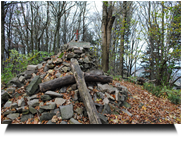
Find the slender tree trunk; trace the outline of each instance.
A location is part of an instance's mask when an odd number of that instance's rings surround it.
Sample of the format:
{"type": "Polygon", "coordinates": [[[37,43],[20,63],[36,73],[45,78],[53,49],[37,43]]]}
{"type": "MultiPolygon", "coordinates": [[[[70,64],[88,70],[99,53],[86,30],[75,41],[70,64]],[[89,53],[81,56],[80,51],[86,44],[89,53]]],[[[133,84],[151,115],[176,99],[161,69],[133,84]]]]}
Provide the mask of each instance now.
{"type": "Polygon", "coordinates": [[[126,12],[127,6],[127,1],[124,1],[123,4],[123,17],[122,24],[121,35],[120,44],[121,42],[120,47],[120,74],[123,78],[123,74],[124,62],[124,41],[125,27],[126,18],[126,14],[127,10],[126,12]]]}
{"type": "Polygon", "coordinates": [[[4,6],[5,2],[3,1],[1,1],[1,72],[3,72],[3,63],[4,57],[5,43],[5,31],[4,27],[5,19],[4,6]]]}

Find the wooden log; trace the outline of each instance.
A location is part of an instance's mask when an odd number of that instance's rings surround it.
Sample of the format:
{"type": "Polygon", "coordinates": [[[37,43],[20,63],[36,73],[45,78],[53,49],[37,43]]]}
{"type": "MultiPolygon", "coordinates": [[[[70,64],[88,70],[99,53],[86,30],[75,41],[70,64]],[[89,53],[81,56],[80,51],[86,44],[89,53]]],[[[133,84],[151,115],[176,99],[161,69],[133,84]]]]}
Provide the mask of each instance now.
{"type": "Polygon", "coordinates": [[[40,91],[43,92],[50,90],[55,90],[56,88],[60,88],[67,85],[76,83],[75,79],[73,75],[67,75],[69,76],[65,76],[60,78],[58,78],[42,83],[40,83],[39,86],[40,91]]]}
{"type": "Polygon", "coordinates": [[[92,100],[86,85],[84,77],[84,73],[81,70],[77,60],[72,58],[71,61],[71,66],[76,82],[78,87],[79,93],[83,101],[85,107],[87,111],[88,116],[90,121],[90,124],[101,124],[100,118],[99,117],[94,103],[93,100],[92,100]]]}
{"type": "MultiPolygon", "coordinates": [[[[76,83],[75,79],[73,75],[69,75],[64,77],[54,79],[54,80],[49,81],[42,83],[39,84],[39,88],[41,92],[44,92],[48,90],[52,90],[63,87],[63,86],[76,83]]],[[[100,82],[105,83],[112,82],[112,77],[105,76],[103,75],[93,75],[95,74],[84,73],[85,80],[89,82],[100,82]]]]}

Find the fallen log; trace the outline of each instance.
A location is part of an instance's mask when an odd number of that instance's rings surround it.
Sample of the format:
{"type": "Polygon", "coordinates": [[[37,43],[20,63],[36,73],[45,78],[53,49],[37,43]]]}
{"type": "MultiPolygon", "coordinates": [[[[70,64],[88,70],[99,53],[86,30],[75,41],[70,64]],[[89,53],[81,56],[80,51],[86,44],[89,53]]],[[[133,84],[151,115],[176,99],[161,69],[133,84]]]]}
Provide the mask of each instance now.
{"type": "MultiPolygon", "coordinates": [[[[73,75],[67,75],[69,76],[60,77],[62,78],[57,78],[53,80],[42,83],[39,84],[39,88],[41,92],[44,92],[48,90],[52,90],[63,87],[63,86],[72,84],[76,83],[75,79],[73,75]]],[[[96,75],[88,73],[84,73],[84,75],[85,81],[92,82],[98,82],[105,83],[112,82],[113,78],[112,80],[112,77],[101,75],[96,75]]]]}
{"type": "Polygon", "coordinates": [[[88,116],[90,121],[90,124],[101,124],[100,118],[99,117],[94,103],[93,100],[92,100],[86,85],[84,77],[84,73],[81,70],[77,60],[72,58],[71,61],[71,67],[76,81],[80,96],[82,99],[85,107],[87,111],[88,116]]]}

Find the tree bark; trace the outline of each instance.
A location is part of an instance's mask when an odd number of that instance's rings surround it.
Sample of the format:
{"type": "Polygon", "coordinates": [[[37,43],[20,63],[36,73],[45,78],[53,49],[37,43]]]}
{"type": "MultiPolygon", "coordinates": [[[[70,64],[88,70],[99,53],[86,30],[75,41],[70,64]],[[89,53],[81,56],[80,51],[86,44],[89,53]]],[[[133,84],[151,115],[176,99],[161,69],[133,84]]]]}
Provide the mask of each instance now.
{"type": "MultiPolygon", "coordinates": [[[[40,83],[39,86],[41,92],[44,92],[48,90],[53,90],[57,88],[59,88],[63,86],[76,83],[75,79],[73,75],[69,75],[64,77],[53,79],[55,80],[47,81],[49,82],[40,83]]],[[[84,75],[85,81],[92,82],[100,82],[105,83],[112,82],[113,78],[108,76],[100,75],[96,75],[88,73],[84,73],[84,75]]]]}
{"type": "Polygon", "coordinates": [[[80,95],[82,99],[84,104],[87,111],[88,116],[90,121],[90,124],[101,124],[100,118],[99,117],[94,103],[93,100],[92,100],[86,85],[84,78],[84,74],[81,70],[79,66],[78,61],[75,59],[71,59],[71,67],[74,74],[74,78],[75,77],[79,92],[80,95]]]}
{"type": "Polygon", "coordinates": [[[4,57],[5,43],[5,31],[4,27],[5,19],[4,6],[5,2],[3,1],[1,1],[1,72],[3,72],[3,61],[4,57]]]}

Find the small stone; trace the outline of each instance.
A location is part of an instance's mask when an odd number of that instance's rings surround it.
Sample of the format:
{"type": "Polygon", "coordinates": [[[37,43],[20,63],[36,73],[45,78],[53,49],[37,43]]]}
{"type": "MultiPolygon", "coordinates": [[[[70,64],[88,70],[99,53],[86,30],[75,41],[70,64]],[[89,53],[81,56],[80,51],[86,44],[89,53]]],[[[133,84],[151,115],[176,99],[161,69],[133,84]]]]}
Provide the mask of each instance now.
{"type": "Polygon", "coordinates": [[[59,92],[61,93],[65,93],[66,91],[66,87],[62,87],[59,92]]]}
{"type": "Polygon", "coordinates": [[[56,106],[55,102],[49,102],[51,103],[47,103],[46,105],[40,107],[41,109],[50,110],[57,108],[56,107],[56,106]]]}
{"type": "Polygon", "coordinates": [[[36,65],[28,65],[27,68],[27,70],[35,70],[39,67],[36,65]]]}
{"type": "Polygon", "coordinates": [[[49,75],[50,74],[53,74],[54,72],[54,70],[48,70],[49,75]]]}
{"type": "Polygon", "coordinates": [[[41,114],[43,115],[40,116],[40,121],[42,122],[44,120],[51,120],[54,115],[57,115],[54,113],[45,112],[41,114]]]}
{"type": "Polygon", "coordinates": [[[103,114],[111,114],[111,110],[108,104],[106,104],[104,105],[104,109],[102,113],[103,114]]]}
{"type": "Polygon", "coordinates": [[[32,118],[35,117],[31,114],[25,114],[27,115],[22,115],[21,120],[21,122],[27,121],[27,120],[32,118]]]}
{"type": "Polygon", "coordinates": [[[23,106],[22,113],[24,115],[29,114],[29,109],[28,109],[24,107],[23,106]]]}
{"type": "Polygon", "coordinates": [[[35,99],[38,99],[37,95],[34,95],[27,97],[28,101],[35,99]]]}
{"type": "Polygon", "coordinates": [[[50,69],[52,69],[56,66],[53,64],[49,64],[51,65],[47,64],[45,65],[50,69]]]}
{"type": "Polygon", "coordinates": [[[50,95],[52,97],[63,97],[63,95],[55,92],[53,91],[46,91],[45,93],[46,95],[50,95]]]}
{"type": "Polygon", "coordinates": [[[5,116],[16,112],[14,111],[6,110],[8,111],[6,111],[2,114],[5,116]]]}
{"type": "Polygon", "coordinates": [[[131,107],[131,105],[125,101],[123,102],[123,106],[125,106],[125,107],[130,109],[131,107]]]}
{"type": "Polygon", "coordinates": [[[22,96],[17,92],[16,92],[11,96],[17,98],[18,96],[22,96]]]}
{"type": "Polygon", "coordinates": [[[61,76],[61,73],[58,72],[54,75],[58,78],[61,76]]]}
{"type": "Polygon", "coordinates": [[[88,86],[88,89],[93,90],[93,87],[92,86],[88,86]]]}
{"type": "Polygon", "coordinates": [[[109,103],[109,100],[106,96],[103,101],[104,103],[104,105],[109,103]]]}
{"type": "Polygon", "coordinates": [[[6,91],[10,94],[14,94],[15,92],[15,88],[8,88],[6,91]]]}
{"type": "Polygon", "coordinates": [[[45,102],[46,101],[48,101],[52,99],[49,95],[41,95],[41,100],[45,102]]]}
{"type": "Polygon", "coordinates": [[[3,124],[11,124],[12,120],[8,119],[7,120],[3,120],[2,123],[3,124]]]}
{"type": "Polygon", "coordinates": [[[56,105],[60,106],[66,102],[66,100],[62,98],[55,98],[55,101],[56,105]]]}
{"type": "Polygon", "coordinates": [[[67,122],[63,121],[62,120],[60,124],[67,124],[67,122]]]}
{"type": "Polygon", "coordinates": [[[44,72],[48,71],[49,69],[47,65],[45,65],[44,68],[44,72]]]}
{"type": "Polygon", "coordinates": [[[68,67],[70,67],[70,63],[64,62],[62,64],[68,67]]]}
{"type": "Polygon", "coordinates": [[[28,105],[34,107],[39,106],[39,99],[35,99],[28,101],[28,105]]]}
{"type": "Polygon", "coordinates": [[[47,63],[49,65],[50,65],[54,62],[52,60],[48,60],[47,63]]]}
{"type": "Polygon", "coordinates": [[[81,50],[74,50],[74,53],[77,54],[82,54],[84,52],[81,50]]]}
{"type": "Polygon", "coordinates": [[[98,84],[98,88],[103,92],[106,92],[111,93],[115,92],[116,89],[111,86],[107,84],[101,85],[103,84],[98,84]]]}
{"type": "Polygon", "coordinates": [[[13,109],[13,108],[17,108],[18,106],[18,104],[16,103],[12,103],[14,104],[11,104],[10,108],[13,109]]]}
{"type": "Polygon", "coordinates": [[[74,111],[80,115],[83,114],[83,108],[78,107],[78,109],[77,107],[74,111]]]}
{"type": "Polygon", "coordinates": [[[90,61],[88,57],[89,56],[86,57],[82,60],[86,63],[90,63],[90,61]]]}
{"type": "Polygon", "coordinates": [[[55,115],[54,115],[51,120],[51,122],[55,123],[59,120],[57,116],[55,115]]]}
{"type": "Polygon", "coordinates": [[[11,118],[9,119],[13,120],[19,117],[19,113],[14,113],[7,115],[7,118],[11,118]]]}
{"type": "Polygon", "coordinates": [[[121,110],[126,113],[130,116],[132,116],[132,115],[128,110],[124,109],[121,110]]]}
{"type": "Polygon", "coordinates": [[[71,86],[72,90],[76,90],[77,88],[77,84],[74,84],[71,86]]]}
{"type": "Polygon", "coordinates": [[[24,82],[25,81],[25,77],[24,76],[20,76],[19,79],[20,82],[24,82]]]}
{"type": "Polygon", "coordinates": [[[10,97],[9,93],[8,93],[5,91],[1,91],[1,100],[5,102],[3,103],[7,102],[10,97]]]}
{"type": "Polygon", "coordinates": [[[38,64],[37,67],[38,65],[38,69],[42,68],[42,64],[38,64]]]}
{"type": "Polygon", "coordinates": [[[96,92],[96,93],[98,97],[98,98],[103,99],[105,98],[104,94],[101,92],[96,92]]]}
{"type": "Polygon", "coordinates": [[[50,119],[46,124],[56,124],[56,122],[52,122],[50,119]]]}
{"type": "Polygon", "coordinates": [[[75,93],[73,97],[73,100],[76,101],[78,100],[78,95],[79,91],[77,90],[74,91],[75,93]]]}
{"type": "Polygon", "coordinates": [[[7,101],[4,106],[4,108],[9,107],[11,106],[12,102],[11,101],[7,101]]]}
{"type": "Polygon", "coordinates": [[[69,121],[70,124],[83,124],[81,123],[80,123],[76,120],[73,118],[72,117],[69,121]]]}
{"type": "Polygon", "coordinates": [[[72,53],[68,53],[67,56],[68,59],[74,58],[74,54],[72,53]]]}
{"type": "Polygon", "coordinates": [[[113,98],[110,94],[106,93],[105,93],[107,97],[108,98],[114,100],[115,100],[114,97],[113,98]]]}
{"type": "Polygon", "coordinates": [[[36,114],[37,112],[37,110],[31,106],[29,106],[29,110],[32,114],[36,114]]]}
{"type": "Polygon", "coordinates": [[[18,100],[18,106],[20,107],[25,106],[25,103],[24,98],[22,98],[18,100]]]}
{"type": "Polygon", "coordinates": [[[60,108],[60,110],[62,119],[68,119],[72,117],[73,115],[73,105],[71,104],[67,105],[58,107],[60,108]]]}
{"type": "Polygon", "coordinates": [[[43,60],[46,61],[52,58],[50,57],[44,57],[43,60]]]}
{"type": "Polygon", "coordinates": [[[60,58],[59,57],[55,63],[56,64],[61,64],[62,63],[62,59],[60,58]]]}
{"type": "Polygon", "coordinates": [[[100,119],[102,124],[108,124],[108,120],[107,117],[106,117],[102,114],[98,113],[100,119]]]}
{"type": "Polygon", "coordinates": [[[7,85],[12,84],[16,85],[18,88],[22,87],[23,85],[19,80],[17,77],[13,78],[7,85]]]}

